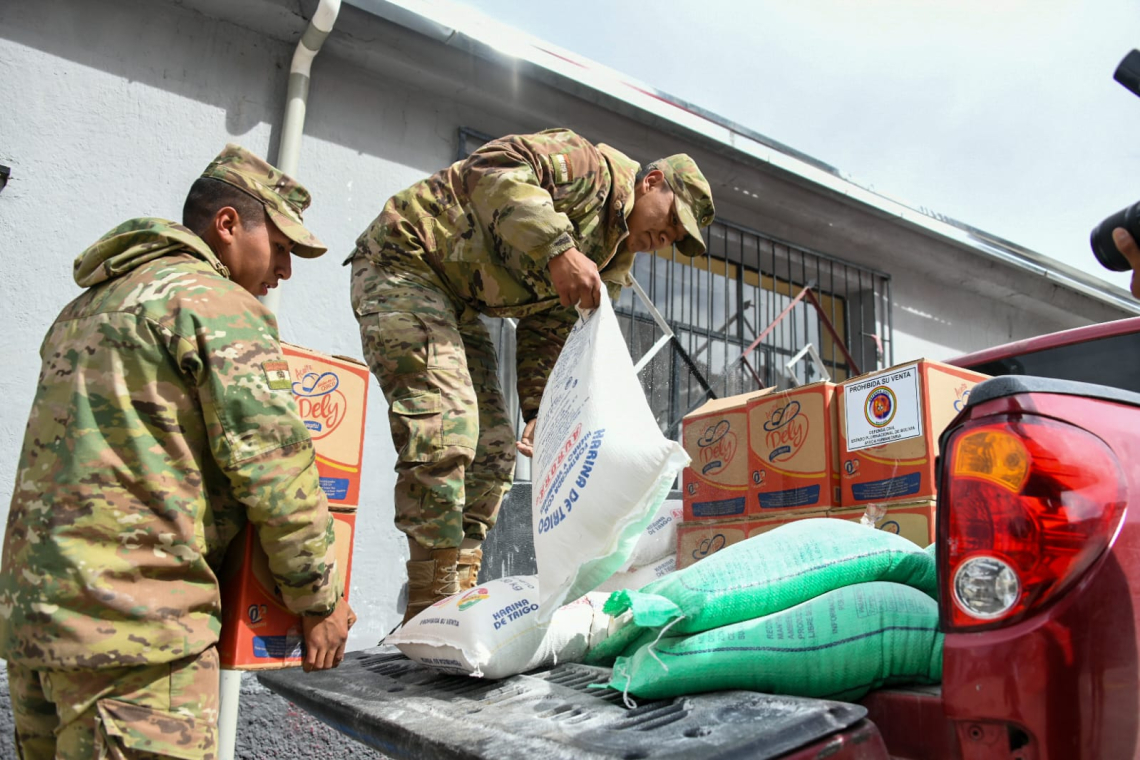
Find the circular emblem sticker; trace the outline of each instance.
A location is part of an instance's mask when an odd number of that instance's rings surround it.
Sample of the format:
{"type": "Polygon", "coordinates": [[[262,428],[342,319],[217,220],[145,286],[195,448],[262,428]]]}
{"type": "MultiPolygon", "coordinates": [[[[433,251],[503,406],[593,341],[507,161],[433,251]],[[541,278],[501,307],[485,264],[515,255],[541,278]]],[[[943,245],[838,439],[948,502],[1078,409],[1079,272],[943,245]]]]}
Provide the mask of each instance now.
{"type": "Polygon", "coordinates": [[[897,403],[895,395],[889,387],[881,386],[872,390],[867,397],[865,404],[865,417],[872,426],[880,428],[889,424],[894,418],[897,407],[897,403]]]}

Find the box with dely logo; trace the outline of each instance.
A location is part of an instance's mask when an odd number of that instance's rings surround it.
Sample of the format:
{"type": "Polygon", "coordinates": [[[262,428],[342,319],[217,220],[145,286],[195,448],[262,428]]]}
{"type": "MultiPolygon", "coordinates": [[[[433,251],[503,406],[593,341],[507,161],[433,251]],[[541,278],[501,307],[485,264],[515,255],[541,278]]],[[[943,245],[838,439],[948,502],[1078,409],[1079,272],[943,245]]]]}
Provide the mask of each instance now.
{"type": "Polygon", "coordinates": [[[756,392],[710,401],[684,417],[682,424],[682,444],[692,463],[682,473],[683,515],[685,520],[722,519],[746,515],[749,479],[748,456],[748,404],[750,400],[768,394],[772,389],[765,389],[756,392]]]}
{"type": "MultiPolygon", "coordinates": [[[[302,664],[302,625],[300,617],[289,611],[269,570],[267,557],[252,526],[247,525],[230,544],[219,578],[222,598],[222,628],[218,646],[221,667],[232,670],[277,669],[296,666],[302,664]]],[[[334,528],[338,582],[347,601],[349,595],[356,514],[354,510],[330,510],[334,528]]]]}
{"type": "Polygon", "coordinates": [[[329,500],[330,507],[340,508],[357,507],[359,500],[367,394],[371,375],[367,366],[354,359],[326,355],[283,342],[282,349],[289,367],[292,391],[301,415],[314,443],[320,482],[329,500]]]}
{"type": "Polygon", "coordinates": [[[828,382],[819,382],[769,394],[750,400],[748,404],[750,495],[747,513],[765,517],[796,511],[815,511],[839,506],[838,432],[836,396],[838,385],[828,382]]]}
{"type": "Polygon", "coordinates": [[[676,570],[683,569],[726,547],[744,540],[747,536],[752,523],[748,518],[734,520],[702,520],[694,522],[681,522],[677,527],[677,549],[676,570]]]}
{"type": "Polygon", "coordinates": [[[841,384],[838,400],[839,436],[841,471],[841,507],[851,508],[872,503],[913,502],[936,498],[935,461],[938,454],[938,437],[963,407],[973,386],[989,377],[983,374],[924,359],[850,379],[841,384]]]}
{"type": "MultiPolygon", "coordinates": [[[[924,548],[934,543],[936,506],[936,500],[927,499],[915,502],[892,503],[884,506],[881,513],[869,515],[875,528],[898,534],[924,548]]],[[[867,511],[864,507],[828,510],[827,517],[860,522],[867,511]]]]}
{"type": "Polygon", "coordinates": [[[683,569],[727,547],[773,529],[800,519],[827,517],[826,510],[805,512],[796,512],[771,517],[713,521],[707,520],[680,523],[677,528],[677,547],[676,570],[683,569]]]}
{"type": "MultiPolygon", "coordinates": [[[[347,599],[351,569],[353,543],[359,494],[366,407],[370,375],[366,365],[350,358],[332,356],[289,344],[281,344],[286,361],[266,362],[265,371],[269,387],[292,391],[299,412],[313,440],[320,483],[327,496],[334,529],[339,580],[347,599]]],[[[286,608],[268,569],[268,561],[252,526],[248,526],[231,542],[220,578],[223,612],[223,624],[218,647],[222,668],[237,670],[271,669],[301,665],[301,620],[286,608]]]]}

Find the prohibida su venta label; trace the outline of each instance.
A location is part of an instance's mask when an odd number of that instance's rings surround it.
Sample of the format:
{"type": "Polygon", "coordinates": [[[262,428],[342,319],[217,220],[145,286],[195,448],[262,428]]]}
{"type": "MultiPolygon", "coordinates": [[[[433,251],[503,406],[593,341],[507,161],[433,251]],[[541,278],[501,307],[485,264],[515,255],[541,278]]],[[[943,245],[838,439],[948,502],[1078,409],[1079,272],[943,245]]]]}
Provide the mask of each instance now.
{"type": "Polygon", "coordinates": [[[938,439],[944,429],[965,405],[971,389],[989,376],[928,360],[920,360],[847,380],[842,384],[839,395],[841,502],[844,508],[869,503],[911,502],[935,497],[934,467],[938,451],[938,439]]]}

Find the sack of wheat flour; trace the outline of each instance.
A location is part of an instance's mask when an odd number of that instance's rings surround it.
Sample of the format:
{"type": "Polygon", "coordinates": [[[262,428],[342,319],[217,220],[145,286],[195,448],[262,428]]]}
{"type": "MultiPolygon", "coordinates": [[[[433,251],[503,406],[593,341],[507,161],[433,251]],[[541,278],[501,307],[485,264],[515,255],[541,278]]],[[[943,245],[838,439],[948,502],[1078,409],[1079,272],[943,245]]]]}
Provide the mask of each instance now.
{"type": "Polygon", "coordinates": [[[608,594],[590,594],[558,609],[549,620],[539,621],[536,576],[517,576],[494,580],[443,600],[426,609],[385,639],[383,643],[395,645],[409,658],[449,673],[489,678],[500,678],[566,662],[580,662],[589,649],[608,636],[610,618],[601,611],[608,594]]]}
{"type": "Polygon", "coordinates": [[[662,504],[653,518],[639,537],[622,572],[657,564],[662,558],[675,557],[677,548],[677,526],[682,520],[682,501],[678,499],[667,499],[662,504]]]}
{"type": "Polygon", "coordinates": [[[598,309],[582,314],[570,334],[549,377],[539,408],[533,459],[532,516],[538,575],[540,616],[548,617],[560,606],[591,591],[629,563],[634,548],[690,457],[677,442],[664,438],[649,407],[609,300],[604,297],[598,309]]]}
{"type": "Polygon", "coordinates": [[[668,556],[645,567],[635,567],[628,570],[617,572],[597,587],[595,592],[611,592],[623,590],[638,590],[676,570],[676,556],[668,556]]]}

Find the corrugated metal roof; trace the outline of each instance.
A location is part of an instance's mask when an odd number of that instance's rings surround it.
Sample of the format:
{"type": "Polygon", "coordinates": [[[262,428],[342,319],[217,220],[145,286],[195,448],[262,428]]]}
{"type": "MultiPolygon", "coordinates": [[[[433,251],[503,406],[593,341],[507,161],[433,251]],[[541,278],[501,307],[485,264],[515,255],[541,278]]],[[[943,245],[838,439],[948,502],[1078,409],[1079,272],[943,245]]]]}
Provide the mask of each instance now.
{"type": "Polygon", "coordinates": [[[1030,274],[1041,276],[1059,285],[1132,314],[1140,314],[1140,305],[1127,291],[1070,266],[950,218],[921,211],[855,183],[836,168],[726,118],[679,99],[590,60],[457,5],[426,0],[344,0],[351,5],[476,56],[493,60],[512,59],[530,65],[527,73],[555,87],[656,128],[704,138],[735,152],[782,170],[946,240],[1030,274]]]}

